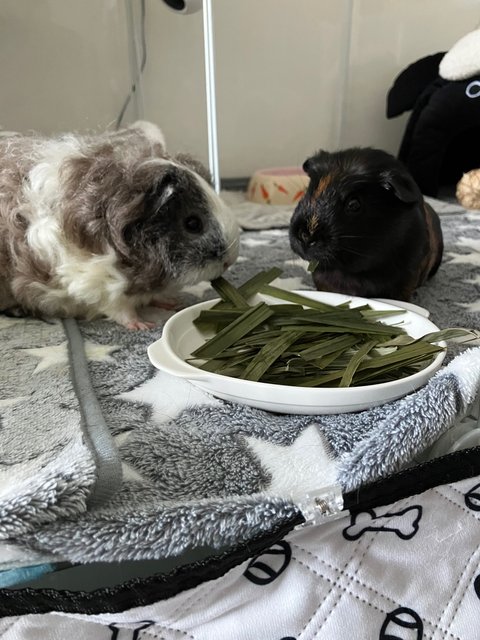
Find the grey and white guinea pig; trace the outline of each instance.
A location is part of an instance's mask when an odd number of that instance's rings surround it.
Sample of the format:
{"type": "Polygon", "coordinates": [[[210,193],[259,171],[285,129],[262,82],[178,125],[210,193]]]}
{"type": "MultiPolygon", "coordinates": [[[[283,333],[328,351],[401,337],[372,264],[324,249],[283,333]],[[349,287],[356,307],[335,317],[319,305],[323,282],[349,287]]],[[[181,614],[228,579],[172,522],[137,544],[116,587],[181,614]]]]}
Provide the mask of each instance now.
{"type": "Polygon", "coordinates": [[[56,138],[16,135],[0,138],[0,311],[31,313],[44,316],[106,317],[132,329],[151,327],[139,317],[138,309],[147,304],[169,307],[182,286],[216,278],[235,262],[238,254],[239,230],[233,214],[211,187],[208,170],[188,155],[168,156],[161,130],[149,122],[139,122],[126,129],[92,136],[66,135],[56,138]]]}
{"type": "Polygon", "coordinates": [[[438,215],[424,200],[418,187],[406,168],[393,156],[383,150],[368,148],[353,148],[331,153],[322,150],[305,161],[303,168],[310,177],[308,189],[296,208],[291,219],[289,232],[291,248],[304,259],[316,263],[312,278],[317,289],[367,297],[384,297],[409,301],[415,289],[436,272],[441,262],[443,250],[442,232],[438,215]]]}

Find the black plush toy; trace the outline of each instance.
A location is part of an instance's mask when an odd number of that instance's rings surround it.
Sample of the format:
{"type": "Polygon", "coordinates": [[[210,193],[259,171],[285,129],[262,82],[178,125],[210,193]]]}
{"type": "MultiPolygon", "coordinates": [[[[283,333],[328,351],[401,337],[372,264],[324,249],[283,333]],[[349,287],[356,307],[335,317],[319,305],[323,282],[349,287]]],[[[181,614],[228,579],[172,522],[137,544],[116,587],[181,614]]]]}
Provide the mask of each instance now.
{"type": "Polygon", "coordinates": [[[392,118],[412,109],[399,151],[398,156],[409,169],[423,194],[436,197],[441,185],[455,185],[465,172],[480,167],[480,30],[476,30],[459,40],[450,51],[437,53],[418,60],[403,70],[395,80],[389,91],[387,99],[387,117],[392,118]]]}

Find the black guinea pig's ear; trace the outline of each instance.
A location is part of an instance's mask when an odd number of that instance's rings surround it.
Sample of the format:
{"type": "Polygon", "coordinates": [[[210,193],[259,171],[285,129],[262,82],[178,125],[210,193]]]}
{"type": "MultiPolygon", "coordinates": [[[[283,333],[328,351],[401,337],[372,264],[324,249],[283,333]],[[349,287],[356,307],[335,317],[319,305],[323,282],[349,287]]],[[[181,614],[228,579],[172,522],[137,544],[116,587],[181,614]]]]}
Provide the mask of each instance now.
{"type": "Polygon", "coordinates": [[[380,173],[380,183],[382,187],[390,191],[400,200],[405,203],[414,203],[420,200],[422,196],[419,188],[411,176],[405,172],[390,169],[380,173]]]}
{"type": "Polygon", "coordinates": [[[305,161],[302,166],[303,171],[309,176],[311,177],[311,176],[313,172],[314,161],[314,157],[311,157],[306,160],[305,161]]]}
{"type": "Polygon", "coordinates": [[[314,176],[325,173],[326,169],[328,172],[328,161],[330,157],[330,153],[323,150],[319,150],[316,154],[306,159],[302,166],[303,169],[311,179],[314,176]]]}

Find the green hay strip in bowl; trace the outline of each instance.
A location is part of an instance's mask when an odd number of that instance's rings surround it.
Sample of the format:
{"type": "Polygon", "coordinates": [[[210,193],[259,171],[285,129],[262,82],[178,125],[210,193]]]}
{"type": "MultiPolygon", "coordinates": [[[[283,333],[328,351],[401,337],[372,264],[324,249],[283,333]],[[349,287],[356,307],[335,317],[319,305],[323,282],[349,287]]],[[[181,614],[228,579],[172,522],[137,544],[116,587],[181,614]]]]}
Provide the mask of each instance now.
{"type": "Polygon", "coordinates": [[[256,275],[237,289],[222,278],[216,279],[214,287],[223,300],[210,309],[202,312],[194,322],[201,329],[221,329],[194,352],[188,361],[205,370],[248,380],[309,387],[323,386],[344,387],[385,382],[407,376],[427,366],[444,347],[437,344],[441,340],[456,339],[463,341],[479,337],[473,332],[459,328],[441,330],[416,339],[408,335],[402,327],[381,323],[381,318],[406,313],[402,310],[375,310],[368,305],[352,308],[346,303],[331,305],[272,286],[270,282],[280,275],[280,270],[274,268],[256,275]],[[250,299],[259,292],[290,304],[270,305],[264,302],[253,305],[250,299]]]}

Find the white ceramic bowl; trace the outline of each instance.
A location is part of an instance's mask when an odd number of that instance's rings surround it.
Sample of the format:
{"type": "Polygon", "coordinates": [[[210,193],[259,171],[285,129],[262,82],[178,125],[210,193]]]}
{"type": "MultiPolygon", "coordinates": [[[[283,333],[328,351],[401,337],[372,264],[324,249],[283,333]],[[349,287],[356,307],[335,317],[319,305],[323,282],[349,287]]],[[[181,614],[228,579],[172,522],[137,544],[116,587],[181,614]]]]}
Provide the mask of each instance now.
{"type": "MultiPolygon", "coordinates": [[[[358,411],[397,399],[415,390],[425,384],[441,365],[445,356],[445,352],[440,352],[429,366],[410,376],[385,383],[345,388],[308,388],[249,381],[204,371],[186,362],[192,352],[205,342],[205,337],[192,322],[199,314],[201,310],[208,309],[216,303],[218,299],[197,304],[178,312],[166,322],[161,339],[150,345],[148,349],[149,358],[155,367],[175,376],[188,379],[191,383],[208,393],[223,399],[274,412],[297,414],[328,414],[358,411]]],[[[428,318],[428,312],[414,305],[406,305],[402,308],[403,303],[394,301],[390,302],[316,291],[297,291],[302,295],[334,305],[350,300],[352,308],[366,303],[378,310],[399,310],[399,314],[383,319],[386,324],[400,323],[406,332],[416,338],[439,329],[428,318]]],[[[282,301],[261,295],[256,298],[274,304],[282,301]]]]}

